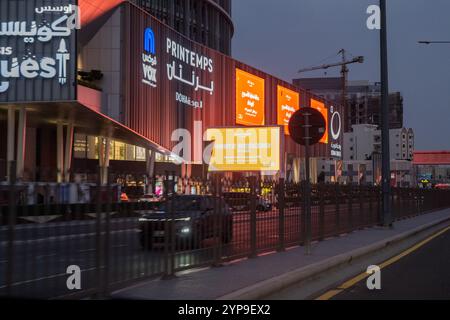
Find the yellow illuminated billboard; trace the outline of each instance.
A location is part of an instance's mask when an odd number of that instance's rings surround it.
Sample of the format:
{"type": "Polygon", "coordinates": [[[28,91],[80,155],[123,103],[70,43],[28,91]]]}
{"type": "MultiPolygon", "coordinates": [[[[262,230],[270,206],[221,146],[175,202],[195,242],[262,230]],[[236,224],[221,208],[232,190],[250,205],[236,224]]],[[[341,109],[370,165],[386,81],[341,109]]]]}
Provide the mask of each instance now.
{"type": "Polygon", "coordinates": [[[289,131],[288,126],[290,119],[295,112],[299,109],[299,93],[288,89],[278,85],[277,88],[277,104],[278,108],[277,113],[277,124],[284,126],[285,135],[289,135],[289,131]]]}
{"type": "Polygon", "coordinates": [[[280,171],[280,159],[281,127],[245,127],[243,128],[217,128],[207,129],[206,134],[208,141],[213,141],[212,146],[212,154],[209,165],[209,171],[280,171]]]}

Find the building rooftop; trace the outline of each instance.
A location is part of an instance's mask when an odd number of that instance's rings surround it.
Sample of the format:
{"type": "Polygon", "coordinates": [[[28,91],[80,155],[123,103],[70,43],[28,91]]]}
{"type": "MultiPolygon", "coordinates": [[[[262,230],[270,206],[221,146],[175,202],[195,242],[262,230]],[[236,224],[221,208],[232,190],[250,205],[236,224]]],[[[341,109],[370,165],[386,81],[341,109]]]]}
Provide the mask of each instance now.
{"type": "Polygon", "coordinates": [[[450,150],[440,150],[436,151],[415,151],[414,154],[414,158],[413,163],[416,165],[450,165],[450,150]]]}

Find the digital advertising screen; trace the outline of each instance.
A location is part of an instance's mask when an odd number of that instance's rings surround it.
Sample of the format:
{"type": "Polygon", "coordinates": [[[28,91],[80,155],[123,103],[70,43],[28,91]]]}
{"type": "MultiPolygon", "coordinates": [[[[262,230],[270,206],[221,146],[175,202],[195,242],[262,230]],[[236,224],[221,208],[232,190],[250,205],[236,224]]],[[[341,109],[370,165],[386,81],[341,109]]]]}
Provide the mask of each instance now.
{"type": "Polygon", "coordinates": [[[261,78],[239,69],[236,69],[236,124],[251,126],[264,125],[265,119],[264,115],[265,109],[265,100],[264,96],[265,92],[265,81],[261,78]]]}
{"type": "Polygon", "coordinates": [[[277,88],[277,124],[284,127],[284,134],[289,135],[288,127],[289,121],[293,114],[300,108],[299,103],[299,93],[294,91],[278,85],[277,88]]]}

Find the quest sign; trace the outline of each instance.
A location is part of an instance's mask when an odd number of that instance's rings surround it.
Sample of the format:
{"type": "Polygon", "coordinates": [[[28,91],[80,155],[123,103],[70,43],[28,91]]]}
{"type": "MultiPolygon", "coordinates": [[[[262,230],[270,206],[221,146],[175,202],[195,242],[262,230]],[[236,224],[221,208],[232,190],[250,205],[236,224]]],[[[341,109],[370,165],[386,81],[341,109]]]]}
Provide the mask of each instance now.
{"type": "Polygon", "coordinates": [[[76,30],[80,28],[80,15],[76,0],[37,0],[33,1],[17,0],[1,0],[0,6],[0,103],[9,103],[76,100],[76,30]]]}

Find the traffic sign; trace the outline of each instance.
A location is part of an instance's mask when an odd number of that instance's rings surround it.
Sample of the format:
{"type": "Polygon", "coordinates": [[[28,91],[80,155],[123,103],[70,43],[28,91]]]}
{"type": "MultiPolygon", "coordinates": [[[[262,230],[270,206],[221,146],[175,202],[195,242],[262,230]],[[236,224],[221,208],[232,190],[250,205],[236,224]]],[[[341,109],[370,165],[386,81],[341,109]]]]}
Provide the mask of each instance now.
{"type": "Polygon", "coordinates": [[[291,118],[288,126],[290,135],[293,140],[297,143],[301,145],[312,145],[317,143],[321,140],[324,135],[326,131],[326,121],[322,114],[317,110],[309,107],[307,108],[302,108],[294,113],[291,118]]]}

